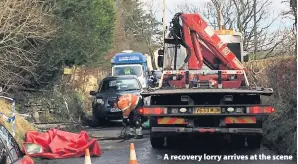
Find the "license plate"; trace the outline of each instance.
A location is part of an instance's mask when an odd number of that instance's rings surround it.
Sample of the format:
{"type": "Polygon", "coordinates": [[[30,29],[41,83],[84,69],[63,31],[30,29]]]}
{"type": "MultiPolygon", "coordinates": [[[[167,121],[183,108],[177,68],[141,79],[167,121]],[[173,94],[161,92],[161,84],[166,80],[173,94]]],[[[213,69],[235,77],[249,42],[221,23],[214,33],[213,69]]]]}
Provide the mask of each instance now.
{"type": "Polygon", "coordinates": [[[120,112],[121,110],[117,108],[112,108],[111,107],[110,112],[120,112]]]}
{"type": "Polygon", "coordinates": [[[198,107],[200,108],[195,108],[195,111],[193,111],[197,114],[216,114],[221,113],[221,111],[219,107],[198,107]]]}

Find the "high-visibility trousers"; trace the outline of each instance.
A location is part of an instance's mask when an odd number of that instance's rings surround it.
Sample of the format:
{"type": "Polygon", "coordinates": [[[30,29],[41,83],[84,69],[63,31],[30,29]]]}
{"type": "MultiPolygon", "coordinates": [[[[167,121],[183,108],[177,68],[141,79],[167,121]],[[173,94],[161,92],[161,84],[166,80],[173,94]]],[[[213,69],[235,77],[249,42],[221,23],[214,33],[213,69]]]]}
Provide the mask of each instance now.
{"type": "Polygon", "coordinates": [[[123,118],[128,118],[129,114],[136,108],[139,102],[140,97],[134,94],[126,94],[121,96],[120,96],[118,101],[117,104],[118,108],[122,111],[123,115],[123,118]]]}

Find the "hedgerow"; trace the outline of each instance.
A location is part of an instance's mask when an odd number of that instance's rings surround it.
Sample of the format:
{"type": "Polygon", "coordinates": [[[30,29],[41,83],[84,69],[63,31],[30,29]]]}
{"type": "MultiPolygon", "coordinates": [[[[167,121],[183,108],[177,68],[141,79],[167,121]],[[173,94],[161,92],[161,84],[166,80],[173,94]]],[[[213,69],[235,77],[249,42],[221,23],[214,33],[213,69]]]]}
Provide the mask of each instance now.
{"type": "Polygon", "coordinates": [[[297,62],[296,57],[287,56],[285,57],[272,58],[261,60],[246,62],[246,66],[249,70],[249,77],[251,84],[263,87],[269,87],[274,89],[274,94],[269,97],[263,97],[262,100],[264,104],[269,104],[273,106],[277,111],[266,119],[265,118],[264,127],[264,144],[281,153],[283,153],[295,155],[297,149],[296,145],[297,141],[296,136],[297,133],[296,128],[297,104],[296,106],[297,98],[297,62]]]}

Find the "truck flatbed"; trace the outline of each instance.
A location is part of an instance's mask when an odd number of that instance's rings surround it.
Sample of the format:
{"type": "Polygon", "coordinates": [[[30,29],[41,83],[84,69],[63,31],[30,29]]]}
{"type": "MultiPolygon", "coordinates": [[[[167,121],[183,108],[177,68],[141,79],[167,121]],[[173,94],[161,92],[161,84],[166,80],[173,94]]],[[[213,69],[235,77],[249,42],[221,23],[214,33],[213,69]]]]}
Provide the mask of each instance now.
{"type": "Polygon", "coordinates": [[[271,88],[263,88],[259,89],[167,89],[149,90],[144,91],[140,94],[143,96],[161,95],[180,94],[187,94],[206,93],[225,93],[230,94],[228,93],[234,94],[232,93],[241,94],[257,94],[262,95],[269,96],[273,94],[273,89],[271,88]]]}

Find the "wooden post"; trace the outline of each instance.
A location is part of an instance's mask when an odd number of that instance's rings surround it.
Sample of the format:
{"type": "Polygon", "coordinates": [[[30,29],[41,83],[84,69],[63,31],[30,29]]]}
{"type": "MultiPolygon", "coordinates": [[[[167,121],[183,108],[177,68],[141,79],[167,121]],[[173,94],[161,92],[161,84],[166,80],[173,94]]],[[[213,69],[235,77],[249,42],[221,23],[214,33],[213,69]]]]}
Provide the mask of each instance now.
{"type": "Polygon", "coordinates": [[[222,12],[221,4],[217,5],[219,6],[218,13],[218,18],[219,18],[218,22],[219,30],[222,31],[222,22],[221,24],[222,20],[222,16],[221,12],[222,12]]]}

